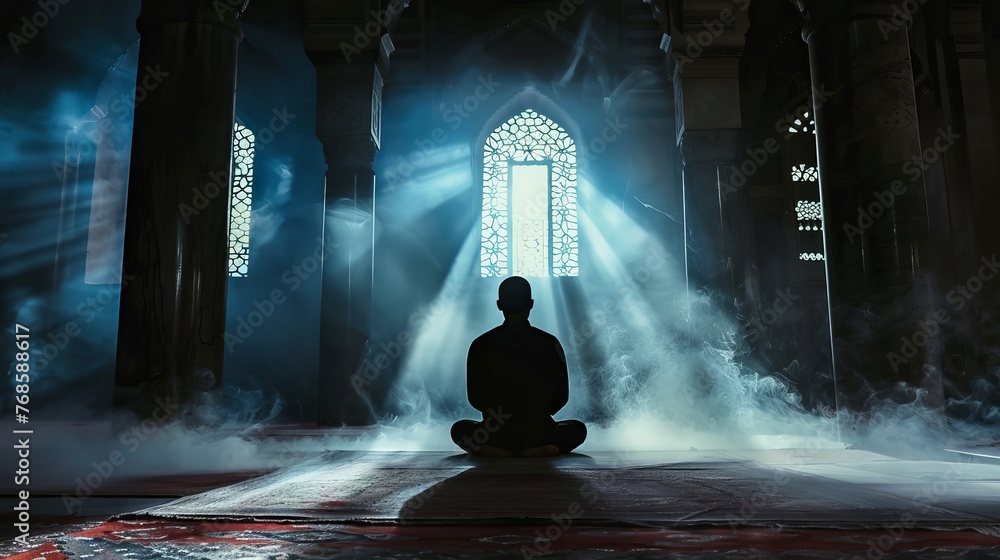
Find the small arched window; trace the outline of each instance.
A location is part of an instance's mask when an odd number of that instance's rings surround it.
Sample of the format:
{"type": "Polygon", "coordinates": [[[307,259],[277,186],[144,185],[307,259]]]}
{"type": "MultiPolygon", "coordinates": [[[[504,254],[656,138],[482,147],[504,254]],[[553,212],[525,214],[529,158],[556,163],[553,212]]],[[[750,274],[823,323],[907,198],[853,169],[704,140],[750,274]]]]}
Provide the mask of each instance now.
{"type": "Polygon", "coordinates": [[[482,277],[515,275],[526,276],[577,276],[579,271],[577,203],[577,153],[575,143],[563,127],[533,109],[526,109],[498,126],[486,139],[484,149],[481,254],[481,273],[482,277]]]}

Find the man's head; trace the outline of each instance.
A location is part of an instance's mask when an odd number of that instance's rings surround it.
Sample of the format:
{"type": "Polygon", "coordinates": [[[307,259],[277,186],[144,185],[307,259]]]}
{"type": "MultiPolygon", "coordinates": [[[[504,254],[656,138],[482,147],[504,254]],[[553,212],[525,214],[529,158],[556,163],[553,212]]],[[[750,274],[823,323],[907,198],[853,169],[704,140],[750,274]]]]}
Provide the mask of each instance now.
{"type": "Polygon", "coordinates": [[[513,315],[522,315],[526,318],[533,306],[533,300],[531,296],[531,289],[527,280],[522,277],[517,276],[513,276],[504,280],[499,287],[498,294],[497,307],[504,313],[505,317],[509,317],[513,315]]]}

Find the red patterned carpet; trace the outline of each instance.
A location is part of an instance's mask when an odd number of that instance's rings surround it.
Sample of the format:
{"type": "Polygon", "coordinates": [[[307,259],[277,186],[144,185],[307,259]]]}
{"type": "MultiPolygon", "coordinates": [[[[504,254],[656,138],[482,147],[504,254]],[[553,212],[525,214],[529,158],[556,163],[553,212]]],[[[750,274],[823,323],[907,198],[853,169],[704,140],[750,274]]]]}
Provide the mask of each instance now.
{"type": "MultiPolygon", "coordinates": [[[[63,518],[33,524],[31,549],[6,541],[0,552],[18,560],[77,558],[102,559],[245,559],[394,558],[685,558],[918,558],[1000,558],[1000,464],[903,461],[862,451],[822,450],[778,450],[653,452],[625,455],[599,452],[548,459],[478,459],[438,452],[331,452],[255,478],[248,473],[216,475],[213,483],[174,477],[160,482],[178,487],[185,497],[116,504],[121,515],[98,517],[97,498],[90,499],[90,520],[63,518]]],[[[144,480],[143,487],[154,488],[157,481],[144,480]]]]}
{"type": "Polygon", "coordinates": [[[891,534],[883,530],[803,530],[772,528],[712,528],[681,530],[646,528],[606,528],[569,525],[565,530],[555,521],[546,526],[387,526],[292,523],[241,523],[144,520],[140,521],[112,521],[51,538],[47,543],[24,553],[7,557],[16,560],[88,558],[169,559],[202,558],[216,560],[241,558],[296,559],[343,558],[528,558],[539,556],[554,558],[716,558],[723,555],[741,558],[804,558],[829,559],[859,556],[863,558],[996,558],[1000,553],[1000,539],[973,531],[940,531],[914,530],[891,534]]]}

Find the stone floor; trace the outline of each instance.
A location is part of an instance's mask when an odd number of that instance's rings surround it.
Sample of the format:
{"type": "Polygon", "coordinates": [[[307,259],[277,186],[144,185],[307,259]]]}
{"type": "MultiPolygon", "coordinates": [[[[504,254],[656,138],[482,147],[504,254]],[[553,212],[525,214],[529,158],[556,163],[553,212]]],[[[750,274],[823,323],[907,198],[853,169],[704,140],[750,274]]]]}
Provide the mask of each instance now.
{"type": "Polygon", "coordinates": [[[445,452],[382,452],[332,451],[264,475],[235,473],[139,483],[147,492],[90,497],[77,517],[43,517],[46,502],[54,512],[61,506],[59,496],[37,497],[32,506],[41,516],[32,529],[34,549],[27,551],[9,539],[0,546],[0,553],[20,559],[49,558],[458,558],[547,556],[557,558],[714,558],[722,554],[738,558],[992,558],[1000,556],[1000,462],[956,453],[954,461],[906,461],[854,449],[780,449],[776,450],[677,451],[630,453],[593,452],[550,459],[477,459],[445,452]]]}

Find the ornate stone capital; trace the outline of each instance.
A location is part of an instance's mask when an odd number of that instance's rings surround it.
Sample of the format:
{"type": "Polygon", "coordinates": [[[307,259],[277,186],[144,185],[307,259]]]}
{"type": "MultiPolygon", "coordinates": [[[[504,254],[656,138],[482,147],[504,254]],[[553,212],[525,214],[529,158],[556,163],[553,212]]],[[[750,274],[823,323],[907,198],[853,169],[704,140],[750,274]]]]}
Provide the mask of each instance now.
{"type": "Polygon", "coordinates": [[[739,57],[704,57],[692,60],[682,69],[680,59],[673,79],[675,99],[675,112],[678,141],[685,132],[691,130],[734,129],[742,127],[742,119],[740,103],[739,57]]]}
{"type": "MultiPolygon", "coordinates": [[[[380,145],[382,90],[389,77],[389,58],[395,47],[389,33],[397,26],[403,11],[409,4],[409,0],[343,0],[336,2],[321,0],[306,0],[303,32],[306,51],[317,72],[318,103],[317,108],[317,135],[326,145],[338,138],[351,138],[365,148],[355,147],[365,152],[362,156],[350,155],[346,161],[370,161],[367,152],[369,143],[377,150],[380,145]]],[[[327,150],[327,162],[338,161],[340,149],[327,150]]]]}
{"type": "Polygon", "coordinates": [[[317,134],[321,139],[343,136],[363,136],[367,134],[369,139],[377,148],[380,144],[382,92],[384,83],[381,72],[373,65],[363,64],[317,65],[317,87],[318,91],[317,114],[317,134]]]}

